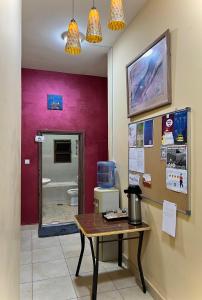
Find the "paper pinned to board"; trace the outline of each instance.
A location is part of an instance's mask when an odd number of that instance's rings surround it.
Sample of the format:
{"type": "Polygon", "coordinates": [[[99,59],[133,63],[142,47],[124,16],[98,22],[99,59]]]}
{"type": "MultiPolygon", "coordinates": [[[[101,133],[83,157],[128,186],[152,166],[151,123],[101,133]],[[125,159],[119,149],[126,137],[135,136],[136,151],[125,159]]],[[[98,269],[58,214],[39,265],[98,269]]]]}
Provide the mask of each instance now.
{"type": "Polygon", "coordinates": [[[132,185],[139,185],[140,183],[140,175],[136,174],[133,174],[129,173],[129,184],[132,185]]]}
{"type": "Polygon", "coordinates": [[[144,173],[144,164],[145,166],[144,157],[144,148],[130,148],[129,151],[129,171],[134,171],[140,173],[144,173]]]}
{"type": "Polygon", "coordinates": [[[177,207],[175,203],[170,202],[166,200],[164,200],[163,203],[163,212],[162,227],[162,231],[166,232],[168,234],[173,237],[177,236],[176,235],[176,215],[177,207]]]}

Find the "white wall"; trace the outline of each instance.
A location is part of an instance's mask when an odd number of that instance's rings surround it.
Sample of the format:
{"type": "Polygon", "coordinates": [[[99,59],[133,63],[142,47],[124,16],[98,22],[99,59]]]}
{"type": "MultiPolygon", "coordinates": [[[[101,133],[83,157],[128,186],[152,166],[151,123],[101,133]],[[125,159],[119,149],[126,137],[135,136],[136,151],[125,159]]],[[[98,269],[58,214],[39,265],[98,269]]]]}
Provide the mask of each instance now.
{"type": "Polygon", "coordinates": [[[18,0],[1,0],[0,3],[0,108],[0,198],[0,300],[15,300],[19,299],[19,266],[20,228],[20,170],[21,166],[20,149],[20,134],[21,129],[20,125],[21,115],[21,89],[20,85],[21,79],[21,17],[21,2],[18,0]]]}
{"type": "Polygon", "coordinates": [[[58,135],[46,134],[45,137],[45,142],[43,142],[42,149],[42,167],[43,177],[48,178],[55,182],[75,181],[77,180],[78,170],[78,155],[76,155],[76,140],[78,140],[78,135],[58,135]],[[54,140],[71,140],[72,158],[72,159],[71,163],[54,163],[54,140]]]}
{"type": "MultiPolygon", "coordinates": [[[[188,106],[192,106],[192,127],[191,150],[192,172],[191,180],[192,190],[192,216],[188,218],[179,213],[177,220],[177,237],[174,239],[161,232],[162,212],[162,207],[149,203],[143,203],[143,212],[144,220],[150,224],[152,229],[145,241],[145,248],[143,252],[143,264],[147,280],[157,289],[164,298],[170,300],[202,300],[201,286],[202,270],[202,261],[201,257],[202,249],[202,211],[201,188],[201,174],[202,158],[201,154],[202,144],[201,133],[202,127],[201,123],[202,115],[202,10],[202,0],[149,0],[147,4],[118,40],[108,55],[109,117],[109,145],[110,159],[115,159],[118,167],[123,207],[128,203],[123,191],[128,183],[127,175],[128,171],[128,135],[127,128],[129,120],[127,116],[126,75],[125,66],[162,33],[169,28],[171,32],[172,80],[172,94],[173,102],[171,106],[159,109],[131,119],[131,121],[153,116],[157,114],[167,112],[176,108],[182,108],[188,106]]],[[[131,242],[129,248],[129,259],[134,260],[134,242],[131,242]]]]}

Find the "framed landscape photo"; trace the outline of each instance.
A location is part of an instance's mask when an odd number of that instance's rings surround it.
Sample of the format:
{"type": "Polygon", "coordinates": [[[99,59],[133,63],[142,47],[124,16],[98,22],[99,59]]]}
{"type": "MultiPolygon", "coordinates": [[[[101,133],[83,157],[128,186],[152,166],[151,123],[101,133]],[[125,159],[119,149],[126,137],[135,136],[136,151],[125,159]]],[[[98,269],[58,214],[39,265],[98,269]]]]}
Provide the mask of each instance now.
{"type": "Polygon", "coordinates": [[[131,117],[171,103],[171,70],[170,47],[170,34],[168,30],[165,32],[131,62],[126,66],[127,80],[127,87],[128,109],[128,117],[131,117]]]}

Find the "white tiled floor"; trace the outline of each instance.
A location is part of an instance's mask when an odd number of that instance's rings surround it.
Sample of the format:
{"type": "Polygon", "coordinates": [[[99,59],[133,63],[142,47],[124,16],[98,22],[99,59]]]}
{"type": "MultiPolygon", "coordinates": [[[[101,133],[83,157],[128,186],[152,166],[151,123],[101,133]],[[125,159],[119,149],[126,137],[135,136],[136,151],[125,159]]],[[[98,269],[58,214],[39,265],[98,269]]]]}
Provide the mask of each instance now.
{"type": "MultiPolygon", "coordinates": [[[[42,238],[38,238],[37,233],[37,228],[23,227],[21,242],[21,300],[71,300],[75,299],[86,300],[90,300],[92,277],[92,260],[90,254],[90,248],[87,240],[86,243],[86,248],[83,259],[79,277],[74,277],[80,251],[80,239],[79,234],[67,235],[58,237],[42,238]]],[[[114,262],[101,262],[99,267],[98,300],[102,300],[106,299],[111,300],[128,300],[132,299],[139,300],[150,300],[154,299],[148,293],[144,294],[136,283],[133,275],[128,270],[119,268],[114,262]]]]}

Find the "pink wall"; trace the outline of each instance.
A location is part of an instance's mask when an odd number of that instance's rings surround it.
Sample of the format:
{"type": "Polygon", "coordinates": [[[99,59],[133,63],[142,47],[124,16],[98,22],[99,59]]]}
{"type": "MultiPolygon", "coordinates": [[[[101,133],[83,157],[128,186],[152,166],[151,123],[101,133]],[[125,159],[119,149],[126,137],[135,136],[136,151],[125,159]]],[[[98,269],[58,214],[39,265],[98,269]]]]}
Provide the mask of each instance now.
{"type": "Polygon", "coordinates": [[[96,184],[96,162],[99,160],[107,160],[107,142],[108,138],[107,133],[107,79],[99,77],[69,74],[26,69],[22,69],[22,74],[22,224],[32,224],[38,222],[38,145],[34,142],[34,138],[38,130],[54,130],[81,131],[85,131],[85,156],[84,160],[85,168],[85,202],[86,212],[91,212],[93,208],[93,189],[96,184]],[[53,111],[47,110],[47,94],[56,94],[63,95],[63,111],[53,111]],[[24,159],[31,159],[31,165],[24,165],[24,159]]]}

